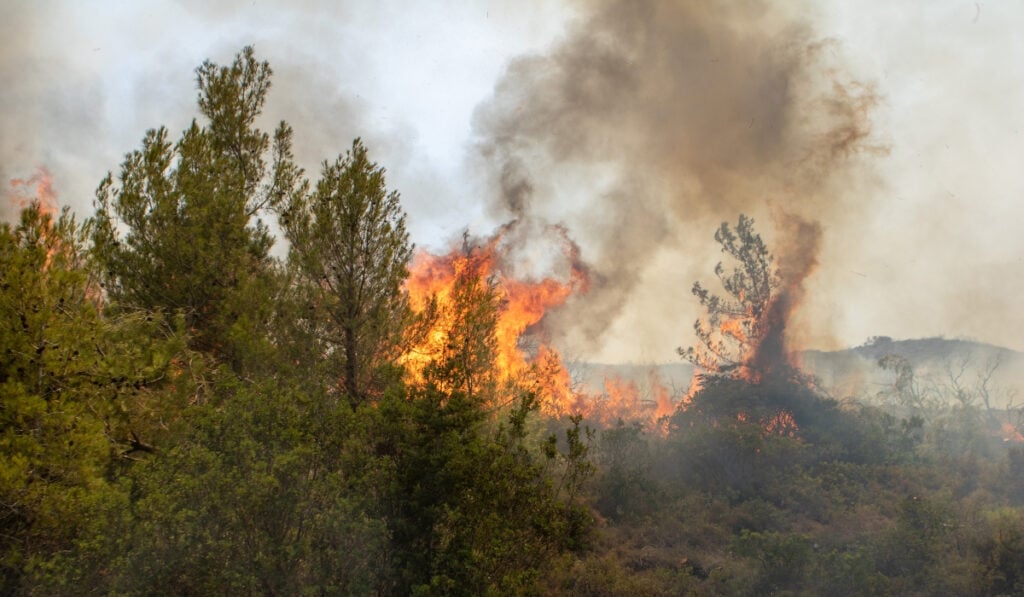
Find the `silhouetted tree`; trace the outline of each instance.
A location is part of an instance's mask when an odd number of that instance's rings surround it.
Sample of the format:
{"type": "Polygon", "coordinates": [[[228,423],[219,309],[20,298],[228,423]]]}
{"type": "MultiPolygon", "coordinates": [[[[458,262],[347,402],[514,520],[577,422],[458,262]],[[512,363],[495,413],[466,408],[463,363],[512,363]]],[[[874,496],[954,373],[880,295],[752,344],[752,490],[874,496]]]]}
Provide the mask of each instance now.
{"type": "Polygon", "coordinates": [[[712,293],[699,282],[695,282],[692,291],[706,311],[705,315],[693,323],[698,343],[686,349],[680,348],[679,354],[706,372],[727,372],[740,365],[751,348],[756,346],[768,331],[765,315],[780,281],[773,257],[758,234],[754,231],[752,218],[741,214],[734,230],[724,222],[715,234],[715,239],[721,246],[721,250],[738,263],[729,273],[722,261],[716,265],[715,272],[726,294],[722,296],[712,293]]]}

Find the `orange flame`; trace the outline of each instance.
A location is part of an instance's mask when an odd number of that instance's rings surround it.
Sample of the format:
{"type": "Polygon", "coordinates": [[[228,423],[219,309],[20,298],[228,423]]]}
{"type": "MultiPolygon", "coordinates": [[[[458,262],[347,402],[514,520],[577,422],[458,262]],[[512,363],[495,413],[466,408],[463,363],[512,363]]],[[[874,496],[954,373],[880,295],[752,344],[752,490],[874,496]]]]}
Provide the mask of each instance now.
{"type": "Polygon", "coordinates": [[[539,389],[543,409],[550,414],[560,415],[580,410],[572,393],[570,379],[558,351],[539,338],[540,344],[531,352],[522,346],[528,331],[539,324],[548,310],[562,305],[586,281],[583,272],[574,268],[569,281],[563,282],[550,277],[534,282],[515,279],[505,274],[501,266],[502,258],[500,233],[481,245],[453,251],[441,256],[421,251],[414,257],[405,286],[413,311],[423,314],[434,302],[438,307],[438,317],[422,339],[399,359],[408,372],[410,383],[423,383],[425,367],[439,359],[459,323],[453,320],[453,312],[446,308],[454,304],[457,281],[467,278],[481,284],[494,281],[501,300],[495,326],[494,374],[502,381],[519,381],[539,389]]]}
{"type": "Polygon", "coordinates": [[[799,427],[789,411],[783,410],[770,417],[761,421],[762,426],[766,433],[782,435],[792,438],[796,437],[799,427]]]}
{"type": "MultiPolygon", "coordinates": [[[[57,215],[59,208],[53,184],[52,176],[47,168],[39,166],[30,178],[13,178],[9,180],[10,190],[9,201],[20,209],[24,209],[34,204],[38,207],[40,214],[46,217],[46,224],[41,232],[44,245],[52,244],[47,242],[53,225],[52,218],[57,215]]],[[[55,244],[48,247],[43,267],[44,271],[49,268],[55,254],[58,248],[55,244]]]]}
{"type": "Polygon", "coordinates": [[[685,408],[692,396],[689,391],[678,398],[673,398],[673,394],[655,369],[649,371],[644,387],[636,381],[616,376],[609,376],[604,379],[604,393],[581,396],[586,408],[586,414],[589,420],[607,427],[616,424],[620,421],[645,423],[657,432],[664,434],[668,431],[667,418],[681,408],[685,408]]]}
{"type": "Polygon", "coordinates": [[[23,209],[33,202],[37,203],[41,212],[52,217],[56,215],[59,209],[53,184],[52,176],[47,168],[39,166],[30,178],[14,178],[9,180],[11,190],[10,201],[23,209]]]}
{"type": "Polygon", "coordinates": [[[493,281],[501,299],[495,327],[494,374],[499,381],[517,383],[537,390],[542,414],[556,418],[579,413],[595,424],[611,425],[620,420],[654,423],[675,411],[678,403],[653,371],[643,393],[636,382],[614,377],[606,377],[603,393],[591,394],[576,389],[559,351],[545,338],[544,317],[549,311],[561,307],[576,293],[585,292],[589,282],[586,268],[579,262],[577,249],[558,228],[550,229],[560,237],[567,261],[571,264],[562,280],[550,275],[538,280],[525,280],[507,274],[511,251],[502,241],[508,226],[486,241],[441,255],[420,251],[414,257],[405,286],[412,309],[421,315],[433,307],[437,310],[430,330],[423,331],[399,360],[406,369],[409,383],[423,384],[427,367],[441,358],[459,323],[445,313],[452,313],[457,281],[468,278],[483,283],[493,281]]]}
{"type": "MultiPolygon", "coordinates": [[[[799,354],[791,344],[787,328],[805,293],[804,283],[817,267],[817,253],[822,233],[820,225],[793,214],[777,209],[775,219],[783,244],[779,256],[779,286],[756,310],[748,305],[743,312],[733,314],[719,323],[717,331],[721,339],[731,339],[738,347],[738,360],[729,370],[730,376],[755,384],[760,383],[765,375],[792,376],[800,370],[799,354]]],[[[699,365],[710,373],[723,373],[722,367],[718,366],[714,359],[702,359],[699,365]]],[[[741,290],[736,298],[739,304],[743,305],[746,297],[741,290]]],[[[708,331],[708,323],[702,319],[699,323],[704,331],[708,331]]]]}
{"type": "Polygon", "coordinates": [[[1020,443],[1024,442],[1024,436],[1015,426],[1008,422],[1005,422],[1002,427],[1003,442],[1009,442],[1020,443]]]}
{"type": "MultiPolygon", "coordinates": [[[[664,386],[656,372],[652,370],[649,375],[649,381],[654,402],[654,416],[655,420],[660,420],[673,414],[679,405],[672,398],[669,389],[664,386]]],[[[683,396],[683,400],[690,396],[689,393],[683,396]]]]}
{"type": "Polygon", "coordinates": [[[722,322],[720,329],[723,334],[730,336],[742,343],[747,343],[748,339],[744,329],[745,320],[737,318],[738,319],[730,319],[722,322]]]}

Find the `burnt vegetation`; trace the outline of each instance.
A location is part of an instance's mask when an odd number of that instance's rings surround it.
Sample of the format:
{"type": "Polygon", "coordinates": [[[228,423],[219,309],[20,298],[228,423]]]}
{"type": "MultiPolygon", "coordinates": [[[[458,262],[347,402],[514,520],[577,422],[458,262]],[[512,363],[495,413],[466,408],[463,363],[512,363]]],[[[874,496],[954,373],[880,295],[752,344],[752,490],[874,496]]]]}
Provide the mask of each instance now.
{"type": "MultiPolygon", "coordinates": [[[[698,283],[692,290],[708,314],[695,325],[697,345],[679,352],[698,366],[695,381],[663,414],[613,421],[571,394],[556,354],[539,350],[535,359],[505,363],[506,330],[542,329],[538,314],[521,327],[503,325],[512,296],[469,238],[449,262],[430,261],[438,274],[451,265],[452,286],[412,306],[406,278],[413,255],[398,197],[358,139],[311,184],[292,158],[291,129],[283,122],[272,136],[255,128],[273,73],[246,48],[228,67],[205,62],[197,71],[200,117],[174,142],[166,129],[152,130],[98,190],[95,213],[84,223],[35,203],[22,210],[19,223],[0,226],[0,594],[737,595],[999,595],[1024,593],[1024,414],[994,380],[1000,361],[987,362],[975,377],[966,361],[951,361],[941,377],[925,377],[916,356],[900,356],[890,340],[876,339],[862,349],[886,384],[873,391],[835,398],[801,368],[786,341],[785,324],[799,301],[820,230],[796,216],[783,215],[782,229],[798,234],[801,248],[775,259],[746,215],[714,234],[727,259],[716,270],[724,296],[698,283]],[[272,257],[271,216],[291,243],[285,260],[272,257]]],[[[586,287],[574,244],[571,289],[586,287]]],[[[562,300],[568,291],[547,280],[541,285],[562,300]]]]}

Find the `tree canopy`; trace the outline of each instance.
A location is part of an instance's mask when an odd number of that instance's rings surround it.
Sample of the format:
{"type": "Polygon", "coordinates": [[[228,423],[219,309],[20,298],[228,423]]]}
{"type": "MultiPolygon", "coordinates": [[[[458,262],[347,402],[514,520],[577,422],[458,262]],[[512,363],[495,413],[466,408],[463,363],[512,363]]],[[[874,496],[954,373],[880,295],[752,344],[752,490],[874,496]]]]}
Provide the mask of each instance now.
{"type": "Polygon", "coordinates": [[[291,158],[291,129],[283,121],[274,134],[273,148],[268,134],[255,127],[270,87],[272,71],[266,62],[258,62],[251,47],[243,50],[229,67],[206,62],[197,69],[198,105],[205,122],[194,121],[174,143],[165,127],[147,131],[140,148],[126,155],[116,181],[109,174],[97,189],[96,210],[91,222],[93,250],[106,290],[117,304],[183,314],[192,333],[192,346],[228,361],[235,357],[230,328],[252,304],[246,299],[247,288],[269,269],[268,253],[273,240],[261,217],[299,189],[302,174],[291,158]]]}
{"type": "Polygon", "coordinates": [[[403,328],[408,316],[408,307],[401,287],[412,252],[398,193],[387,191],[383,168],[370,161],[366,147],[357,138],[348,152],[331,163],[324,162],[321,177],[312,193],[294,193],[285,208],[281,218],[290,246],[290,258],[312,293],[311,325],[317,330],[324,357],[339,363],[338,372],[342,387],[353,407],[370,395],[379,396],[382,388],[373,366],[397,358],[403,328]]]}
{"type": "Polygon", "coordinates": [[[486,377],[497,299],[491,282],[467,275],[459,304],[459,346],[433,368],[428,385],[405,383],[399,360],[414,323],[403,287],[412,250],[398,192],[386,188],[385,173],[358,138],[310,184],[292,158],[292,131],[285,121],[269,136],[256,126],[271,86],[272,70],[247,47],[227,67],[206,61],[197,70],[198,116],[175,141],[164,127],[153,129],[98,186],[94,215],[82,227],[66,212],[54,219],[35,205],[23,210],[20,224],[0,226],[0,508],[0,593],[50,595],[91,593],[305,594],[532,593],[555,558],[584,546],[590,522],[578,493],[590,470],[578,419],[559,440],[557,429],[537,439],[535,396],[521,388],[487,387],[508,397],[481,401],[478,380],[486,377]],[[274,235],[264,219],[276,214],[290,246],[287,261],[270,255],[274,235]]]}

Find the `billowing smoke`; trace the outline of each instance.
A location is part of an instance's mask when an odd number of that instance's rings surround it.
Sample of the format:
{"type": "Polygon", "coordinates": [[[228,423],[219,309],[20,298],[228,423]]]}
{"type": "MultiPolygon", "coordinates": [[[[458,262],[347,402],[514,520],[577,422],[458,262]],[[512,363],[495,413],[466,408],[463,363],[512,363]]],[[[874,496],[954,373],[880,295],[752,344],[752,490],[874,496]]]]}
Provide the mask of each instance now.
{"type": "Polygon", "coordinates": [[[778,373],[783,368],[787,369],[797,361],[796,351],[804,347],[794,346],[790,326],[794,311],[800,304],[806,291],[804,283],[818,265],[818,255],[821,243],[822,230],[820,225],[787,212],[778,212],[775,216],[775,224],[778,238],[785,241],[781,244],[781,252],[776,254],[780,284],[768,306],[767,313],[761,314],[763,334],[756,346],[752,347],[753,352],[747,365],[750,369],[763,373],[778,373]]]}
{"type": "MultiPolygon", "coordinates": [[[[549,53],[514,60],[497,84],[492,98],[478,109],[474,120],[480,167],[488,172],[495,191],[491,211],[501,219],[563,223],[581,246],[594,278],[589,292],[554,315],[547,323],[571,344],[600,345],[611,326],[624,312],[641,310],[653,316],[678,312],[694,279],[708,279],[712,233],[722,221],[734,221],[741,212],[756,217],[786,276],[805,276],[814,264],[820,230],[814,222],[856,217],[858,203],[844,195],[841,183],[873,148],[869,116],[877,98],[873,89],[846,76],[836,44],[815,35],[796,3],[609,0],[588,3],[585,15],[549,53]],[[679,280],[676,292],[641,298],[633,295],[643,279],[663,275],[679,280]],[[647,270],[668,255],[674,272],[647,270]],[[787,224],[772,233],[767,215],[774,212],[787,224]]],[[[783,284],[798,288],[798,280],[788,279],[783,284]]]]}

